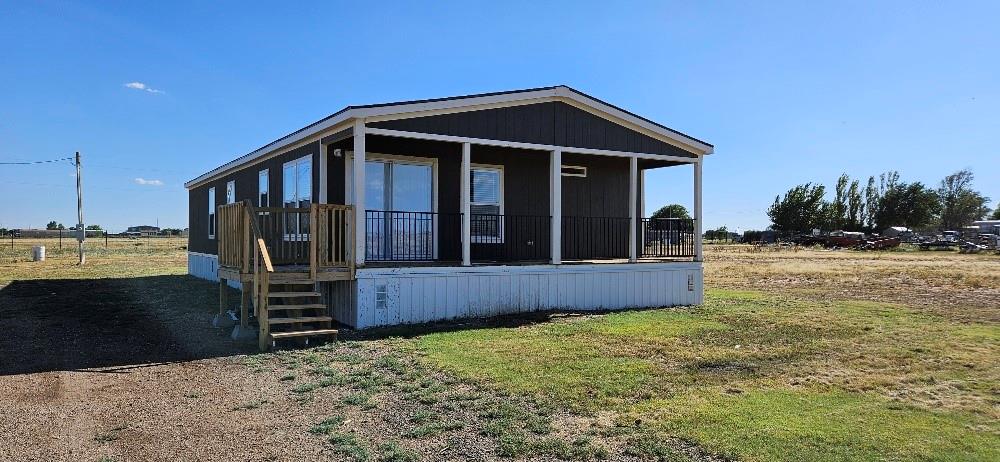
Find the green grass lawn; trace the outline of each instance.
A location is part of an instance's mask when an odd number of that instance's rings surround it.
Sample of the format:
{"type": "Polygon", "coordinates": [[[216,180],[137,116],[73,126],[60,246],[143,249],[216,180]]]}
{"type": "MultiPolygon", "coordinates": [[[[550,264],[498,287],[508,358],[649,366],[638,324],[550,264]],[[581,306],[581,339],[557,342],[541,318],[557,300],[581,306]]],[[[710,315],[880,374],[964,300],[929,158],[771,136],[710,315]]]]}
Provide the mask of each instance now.
{"type": "Polygon", "coordinates": [[[750,292],[710,291],[703,307],[692,309],[663,309],[565,318],[524,327],[469,330],[425,335],[416,341],[426,360],[437,367],[500,389],[545,399],[584,413],[611,411],[623,427],[639,424],[649,430],[695,442],[706,450],[744,460],[1000,460],[1000,370],[1000,326],[984,323],[958,323],[896,305],[862,302],[789,300],[750,292]]]}

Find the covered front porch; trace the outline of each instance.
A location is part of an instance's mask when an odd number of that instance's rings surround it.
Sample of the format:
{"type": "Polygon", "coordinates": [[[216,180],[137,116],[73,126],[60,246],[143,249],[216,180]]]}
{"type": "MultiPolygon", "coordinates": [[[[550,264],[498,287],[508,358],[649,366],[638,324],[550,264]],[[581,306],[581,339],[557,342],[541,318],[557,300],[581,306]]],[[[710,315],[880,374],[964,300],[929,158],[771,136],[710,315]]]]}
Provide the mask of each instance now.
{"type": "Polygon", "coordinates": [[[510,265],[688,261],[700,261],[701,168],[700,159],[475,139],[369,127],[359,122],[353,127],[323,141],[320,157],[343,167],[321,169],[331,173],[326,199],[364,210],[355,223],[354,262],[357,267],[510,265]],[[645,206],[645,173],[651,169],[689,166],[693,166],[693,218],[643,217],[645,206]]]}

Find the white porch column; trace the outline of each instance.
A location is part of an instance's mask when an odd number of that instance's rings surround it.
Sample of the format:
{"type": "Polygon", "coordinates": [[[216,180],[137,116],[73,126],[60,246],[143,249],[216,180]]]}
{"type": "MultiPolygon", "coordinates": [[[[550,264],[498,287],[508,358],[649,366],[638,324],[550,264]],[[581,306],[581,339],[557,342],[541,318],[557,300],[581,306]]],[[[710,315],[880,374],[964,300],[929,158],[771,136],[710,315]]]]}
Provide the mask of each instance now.
{"type": "Polygon", "coordinates": [[[461,176],[460,185],[462,222],[461,226],[462,238],[462,266],[471,266],[471,162],[471,144],[467,142],[462,143],[461,176]]]}
{"type": "Polygon", "coordinates": [[[365,133],[365,125],[363,120],[356,118],[353,130],[353,202],[355,209],[355,245],[354,258],[357,266],[364,266],[366,254],[366,216],[365,187],[366,183],[365,174],[366,156],[365,133]]]}
{"type": "Polygon", "coordinates": [[[562,181],[561,169],[562,163],[561,159],[562,153],[559,149],[551,151],[550,159],[550,202],[551,224],[551,263],[555,265],[561,264],[561,222],[562,212],[561,207],[562,199],[561,189],[562,181]]]}
{"type": "Polygon", "coordinates": [[[697,162],[693,163],[694,169],[694,230],[695,234],[694,239],[695,261],[703,261],[702,238],[703,234],[702,230],[703,226],[702,199],[702,164],[703,158],[699,158],[697,162]]]}
{"type": "Polygon", "coordinates": [[[630,159],[629,207],[630,226],[629,231],[629,261],[633,263],[637,261],[638,252],[637,251],[637,225],[638,189],[637,182],[638,176],[637,157],[633,156],[630,159]]]}

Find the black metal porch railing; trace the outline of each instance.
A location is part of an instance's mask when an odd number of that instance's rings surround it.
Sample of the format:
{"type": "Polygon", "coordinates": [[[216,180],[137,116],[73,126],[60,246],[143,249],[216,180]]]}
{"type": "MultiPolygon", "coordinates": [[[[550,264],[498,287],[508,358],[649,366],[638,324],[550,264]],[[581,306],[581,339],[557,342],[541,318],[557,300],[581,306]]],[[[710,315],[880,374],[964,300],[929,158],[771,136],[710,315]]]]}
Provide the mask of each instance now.
{"type": "Polygon", "coordinates": [[[461,260],[461,213],[450,213],[367,210],[365,214],[366,232],[365,252],[367,261],[375,262],[384,261],[414,261],[461,260]]]}
{"type": "Polygon", "coordinates": [[[677,218],[642,218],[638,237],[641,243],[639,257],[691,257],[695,256],[694,246],[695,236],[694,220],[677,218]]]}
{"type": "Polygon", "coordinates": [[[602,217],[564,216],[561,220],[561,251],[563,260],[623,259],[629,257],[629,239],[630,217],[602,217]]]}
{"type": "Polygon", "coordinates": [[[471,246],[471,259],[475,262],[535,262],[548,260],[551,255],[551,217],[535,215],[510,215],[470,214],[471,246]]]}

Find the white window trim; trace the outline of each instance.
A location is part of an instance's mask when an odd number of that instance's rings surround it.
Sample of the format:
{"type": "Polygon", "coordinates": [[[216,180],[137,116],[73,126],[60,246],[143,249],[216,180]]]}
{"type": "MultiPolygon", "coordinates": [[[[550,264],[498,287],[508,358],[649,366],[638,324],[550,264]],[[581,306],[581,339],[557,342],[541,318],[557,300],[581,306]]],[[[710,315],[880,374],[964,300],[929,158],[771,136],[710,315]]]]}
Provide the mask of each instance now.
{"type": "MultiPolygon", "coordinates": [[[[475,170],[490,170],[499,172],[499,208],[500,222],[499,237],[489,236],[473,235],[470,228],[470,243],[500,244],[504,244],[505,215],[505,180],[504,165],[470,163],[470,173],[475,170]]],[[[473,188],[470,177],[470,188],[469,192],[470,196],[470,211],[472,206],[479,205],[497,205],[492,203],[476,202],[471,199],[473,188]]]]}
{"type": "Polygon", "coordinates": [[[561,176],[568,177],[587,177],[587,166],[570,165],[564,164],[561,167],[561,176]],[[564,170],[568,168],[569,169],[577,169],[577,171],[573,173],[568,173],[564,170]]]}
{"type": "Polygon", "coordinates": [[[236,185],[235,180],[231,180],[226,183],[226,203],[231,204],[236,202],[236,185]],[[232,197],[230,197],[230,192],[232,193],[232,197]]]}
{"type": "Polygon", "coordinates": [[[257,195],[258,201],[258,207],[270,207],[271,196],[269,179],[269,169],[265,168],[258,172],[258,191],[257,195]],[[261,203],[261,197],[260,182],[263,177],[267,180],[264,183],[267,189],[266,193],[267,195],[267,203],[261,203]]]}
{"type": "MultiPolygon", "coordinates": [[[[297,169],[298,164],[303,163],[308,160],[310,164],[310,186],[309,190],[310,200],[310,204],[315,203],[315,199],[312,195],[313,183],[312,173],[316,167],[313,164],[313,154],[306,155],[289,161],[282,164],[282,177],[281,200],[281,204],[283,208],[285,203],[284,190],[285,185],[284,170],[289,165],[296,165],[295,180],[298,176],[297,169]]],[[[282,232],[283,240],[291,242],[300,242],[309,240],[309,232],[304,232],[300,229],[298,233],[292,234],[282,232]]],[[[298,193],[298,185],[296,184],[296,209],[300,200],[298,193]]],[[[269,201],[270,199],[270,190],[269,192],[269,201]]]]}
{"type": "Polygon", "coordinates": [[[209,225],[207,230],[209,239],[215,239],[215,234],[214,232],[217,227],[217,223],[214,223],[217,216],[217,212],[215,204],[216,200],[216,188],[211,186],[208,190],[209,213],[208,222],[209,225]]]}

